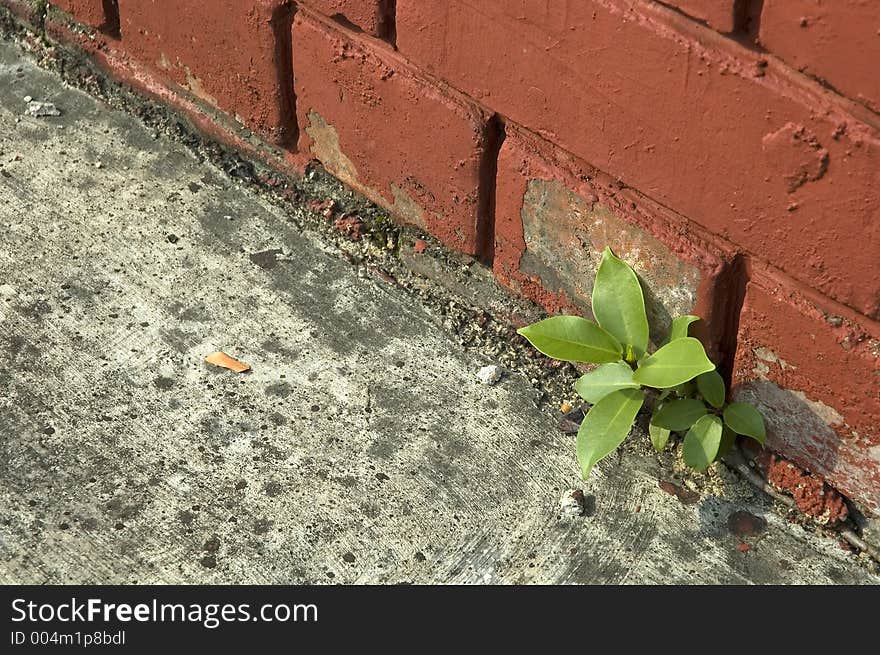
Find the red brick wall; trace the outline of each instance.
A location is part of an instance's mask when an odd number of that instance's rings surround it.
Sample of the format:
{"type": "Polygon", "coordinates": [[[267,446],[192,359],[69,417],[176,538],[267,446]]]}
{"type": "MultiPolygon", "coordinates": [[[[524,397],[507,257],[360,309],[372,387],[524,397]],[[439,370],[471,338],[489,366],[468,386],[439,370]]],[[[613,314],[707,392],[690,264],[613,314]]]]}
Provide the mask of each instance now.
{"type": "Polygon", "coordinates": [[[793,67],[822,80],[842,94],[861,102],[875,111],[880,111],[880,5],[873,0],[764,0],[759,39],[762,45],[793,67]]]}
{"type": "MultiPolygon", "coordinates": [[[[673,315],[694,310],[706,318],[701,334],[737,387],[736,394],[760,402],[769,420],[771,445],[874,510],[880,509],[880,132],[880,12],[874,0],[663,0],[583,0],[575,3],[540,0],[250,0],[57,0],[45,23],[50,35],[87,47],[107,69],[191,113],[215,135],[241,146],[246,131],[251,151],[280,165],[300,167],[313,158],[396,216],[492,266],[500,282],[554,310],[588,310],[592,275],[605,244],[637,267],[645,283],[657,338],[673,315]],[[96,30],[85,38],[68,16],[96,30]]],[[[0,0],[25,17],[31,0],[0,0]]]]}
{"type": "Polygon", "coordinates": [[[59,8],[74,15],[80,23],[99,29],[105,29],[111,25],[118,29],[118,14],[115,10],[116,1],[112,0],[58,0],[52,4],[59,8]]]}

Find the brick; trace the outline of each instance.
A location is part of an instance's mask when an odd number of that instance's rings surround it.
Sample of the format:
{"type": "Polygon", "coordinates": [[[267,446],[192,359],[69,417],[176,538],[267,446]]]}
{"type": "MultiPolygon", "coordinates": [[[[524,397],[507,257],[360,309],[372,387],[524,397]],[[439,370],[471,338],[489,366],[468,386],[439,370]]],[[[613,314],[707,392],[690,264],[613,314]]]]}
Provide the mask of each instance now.
{"type": "Polygon", "coordinates": [[[728,33],[736,30],[736,16],[734,0],[660,0],[664,4],[675,7],[684,13],[696,19],[704,21],[719,32],[728,33]]]}
{"type": "Polygon", "coordinates": [[[227,113],[272,143],[283,144],[296,136],[293,117],[289,43],[290,11],[287,0],[264,0],[242,3],[224,0],[119,0],[122,41],[128,55],[151,69],[157,76],[210,106],[227,113]]]}
{"type": "Polygon", "coordinates": [[[498,157],[498,180],[496,190],[496,243],[494,269],[499,281],[555,312],[567,308],[590,317],[590,296],[601,255],[606,245],[635,269],[643,282],[652,340],[659,344],[668,334],[672,318],[693,312],[705,319],[698,327],[716,362],[723,357],[721,341],[727,320],[725,292],[735,290],[727,275],[731,257],[722,247],[708,243],[681,219],[630,189],[625,189],[603,173],[554,148],[551,144],[509,126],[498,157]]]}
{"type": "Polygon", "coordinates": [[[880,183],[880,131],[854,117],[835,95],[772,59],[764,61],[761,56],[656,3],[611,1],[550,4],[534,2],[474,4],[457,0],[441,3],[397,0],[397,44],[401,53],[507,118],[539,134],[668,207],[868,316],[880,317],[880,278],[874,274],[880,250],[880,196],[873,191],[880,183]]]}
{"type": "Polygon", "coordinates": [[[880,77],[876,68],[880,59],[880,9],[876,2],[861,0],[841,0],[834,2],[821,2],[817,0],[764,0],[759,36],[760,43],[791,65],[825,81],[843,94],[858,100],[876,112],[880,112],[880,77]]]}
{"type": "Polygon", "coordinates": [[[119,25],[117,0],[52,0],[51,4],[73,16],[76,21],[102,31],[117,32],[119,25]]]}
{"type": "Polygon", "coordinates": [[[867,321],[827,300],[796,289],[790,281],[766,274],[756,275],[747,287],[739,328],[738,346],[733,377],[735,399],[756,403],[764,415],[768,430],[768,445],[804,468],[823,477],[837,489],[875,511],[880,510],[880,431],[877,420],[880,415],[880,325],[867,321]]]}
{"type": "Polygon", "coordinates": [[[332,24],[298,11],[293,26],[295,85],[299,123],[302,127],[299,151],[312,153],[330,172],[391,212],[397,219],[422,227],[459,251],[477,255],[482,249],[482,228],[486,218],[485,204],[480,197],[480,169],[487,142],[487,115],[475,106],[455,99],[417,77],[389,48],[344,34],[332,24]]]}
{"type": "Polygon", "coordinates": [[[328,17],[336,19],[348,24],[372,36],[381,37],[387,36],[393,25],[393,12],[391,8],[391,3],[387,0],[304,0],[300,3],[328,17]]]}

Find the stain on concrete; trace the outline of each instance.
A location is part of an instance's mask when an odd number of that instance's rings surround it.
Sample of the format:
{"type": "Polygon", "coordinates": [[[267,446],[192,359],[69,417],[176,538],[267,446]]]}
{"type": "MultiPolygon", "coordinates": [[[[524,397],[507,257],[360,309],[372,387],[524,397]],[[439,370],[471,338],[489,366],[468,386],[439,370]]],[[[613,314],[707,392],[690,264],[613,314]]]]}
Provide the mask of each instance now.
{"type": "Polygon", "coordinates": [[[727,522],[728,528],[732,534],[741,539],[756,537],[766,529],[767,525],[766,520],[747,511],[743,510],[738,510],[729,515],[727,522]]]}
{"type": "Polygon", "coordinates": [[[700,501],[700,494],[694,491],[687,489],[680,485],[667,481],[661,481],[658,482],[658,486],[662,491],[675,497],[685,505],[692,505],[700,501]]]}
{"type": "Polygon", "coordinates": [[[271,270],[277,265],[279,256],[283,255],[283,251],[280,249],[269,249],[259,252],[250,254],[249,258],[251,262],[264,269],[271,270]]]}

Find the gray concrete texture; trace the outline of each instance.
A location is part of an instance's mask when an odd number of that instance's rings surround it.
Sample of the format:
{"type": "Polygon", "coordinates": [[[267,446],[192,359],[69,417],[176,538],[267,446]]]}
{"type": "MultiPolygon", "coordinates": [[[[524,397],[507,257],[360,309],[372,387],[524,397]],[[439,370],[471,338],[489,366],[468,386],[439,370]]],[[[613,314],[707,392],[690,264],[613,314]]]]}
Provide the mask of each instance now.
{"type": "Polygon", "coordinates": [[[733,476],[716,473],[719,484],[673,496],[657,485],[669,473],[646,448],[634,447],[601,463],[588,483],[579,482],[572,437],[556,429],[558,417],[536,405],[530,380],[513,370],[494,386],[481,385],[475,373],[491,360],[461,345],[433,309],[399,286],[376,278],[342,258],[333,244],[291,221],[291,209],[275,204],[137,122],[38,69],[9,43],[0,48],[0,583],[877,583],[879,578],[835,541],[786,522],[763,497],[733,476]],[[204,357],[219,349],[253,366],[249,373],[237,374],[205,364],[204,357]],[[559,495],[572,486],[586,493],[586,517],[560,514],[559,495]],[[28,117],[24,97],[56,103],[61,116],[28,117]],[[743,515],[752,528],[730,530],[743,515]]]}

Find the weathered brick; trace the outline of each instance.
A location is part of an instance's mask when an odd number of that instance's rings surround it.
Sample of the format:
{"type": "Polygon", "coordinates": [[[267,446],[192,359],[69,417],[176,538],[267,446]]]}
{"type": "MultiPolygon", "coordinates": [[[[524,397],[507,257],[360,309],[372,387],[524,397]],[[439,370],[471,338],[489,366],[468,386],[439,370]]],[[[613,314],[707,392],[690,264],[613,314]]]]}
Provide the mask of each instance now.
{"type": "Polygon", "coordinates": [[[826,299],[793,289],[791,282],[759,271],[748,285],[739,326],[738,348],[733,378],[735,398],[755,403],[760,407],[768,427],[768,445],[806,469],[820,475],[842,492],[875,510],[880,510],[880,431],[877,420],[880,415],[880,325],[863,319],[826,299]]]}
{"type": "Polygon", "coordinates": [[[803,76],[656,3],[632,3],[616,0],[570,3],[474,3],[457,0],[441,3],[397,0],[397,44],[402,53],[502,115],[538,133],[659,202],[869,316],[880,317],[880,276],[874,275],[880,252],[880,197],[874,191],[880,183],[880,131],[856,118],[839,98],[803,76]]]}
{"type": "Polygon", "coordinates": [[[73,16],[76,21],[100,30],[112,32],[118,30],[119,25],[117,0],[52,0],[51,4],[73,16]]]}
{"type": "Polygon", "coordinates": [[[284,143],[295,135],[292,104],[289,33],[291,11],[287,0],[261,0],[245,3],[219,0],[119,0],[122,41],[129,56],[148,66],[156,75],[209,105],[225,112],[273,143],[284,143]]]}
{"type": "Polygon", "coordinates": [[[307,6],[328,17],[339,19],[372,36],[386,37],[393,25],[393,13],[390,2],[386,0],[302,0],[301,4],[307,6]]]}
{"type": "Polygon", "coordinates": [[[494,269],[497,277],[509,287],[554,311],[567,308],[589,316],[591,291],[601,254],[607,245],[637,271],[643,283],[653,342],[658,343],[667,336],[672,317],[694,312],[706,319],[698,326],[717,362],[723,357],[721,341],[727,320],[727,298],[718,295],[736,292],[727,275],[731,258],[721,246],[709,244],[680,218],[630,189],[625,189],[598,170],[521,131],[509,127],[499,154],[496,196],[496,243],[494,269]]]}
{"type": "Polygon", "coordinates": [[[471,254],[480,254],[486,210],[479,193],[481,164],[486,145],[487,116],[474,105],[453,98],[417,77],[390,49],[364,39],[351,38],[330,23],[298,11],[293,29],[295,84],[298,117],[301,128],[300,152],[311,152],[332,173],[405,222],[421,226],[455,249],[471,254]]]}
{"type": "Polygon", "coordinates": [[[736,2],[732,0],[659,0],[664,4],[675,7],[691,17],[704,21],[716,30],[725,33],[732,32],[736,27],[736,17],[735,12],[736,2]]]}
{"type": "Polygon", "coordinates": [[[764,0],[759,39],[766,48],[790,64],[811,75],[821,78],[840,92],[865,104],[876,112],[880,112],[880,75],[877,70],[880,59],[880,7],[872,0],[841,0],[834,2],[823,2],[816,0],[764,0]]]}

